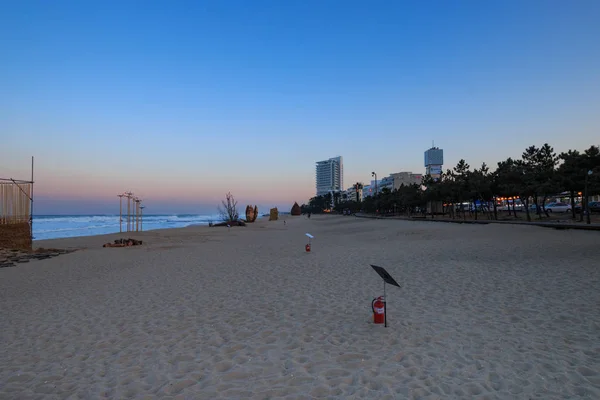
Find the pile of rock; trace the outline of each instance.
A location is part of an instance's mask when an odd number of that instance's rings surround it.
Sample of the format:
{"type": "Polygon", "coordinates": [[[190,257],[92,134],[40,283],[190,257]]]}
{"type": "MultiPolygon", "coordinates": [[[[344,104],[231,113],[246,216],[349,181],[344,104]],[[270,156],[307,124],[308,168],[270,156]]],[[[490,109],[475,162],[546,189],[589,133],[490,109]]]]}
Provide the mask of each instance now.
{"type": "Polygon", "coordinates": [[[18,264],[27,263],[33,260],[42,260],[73,252],[74,250],[52,249],[46,249],[40,248],[33,251],[10,249],[12,250],[4,249],[0,249],[0,268],[16,266],[18,264]]]}
{"type": "Polygon", "coordinates": [[[114,240],[114,243],[107,243],[102,246],[104,247],[128,247],[142,245],[143,242],[141,240],[137,240],[129,238],[130,239],[118,239],[114,240]]]}

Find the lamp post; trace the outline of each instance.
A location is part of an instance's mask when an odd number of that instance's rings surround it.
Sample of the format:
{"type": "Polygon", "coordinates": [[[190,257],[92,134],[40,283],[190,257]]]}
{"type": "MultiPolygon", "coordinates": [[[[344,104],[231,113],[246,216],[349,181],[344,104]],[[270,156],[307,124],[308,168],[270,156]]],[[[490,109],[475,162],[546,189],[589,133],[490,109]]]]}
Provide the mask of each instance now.
{"type": "Polygon", "coordinates": [[[588,190],[588,177],[592,175],[593,171],[592,170],[588,170],[586,175],[585,177],[584,198],[584,204],[581,211],[586,213],[586,222],[587,224],[591,224],[589,207],[588,190]]]}
{"type": "Polygon", "coordinates": [[[378,212],[378,201],[377,196],[378,192],[377,181],[377,176],[376,172],[372,172],[372,177],[376,178],[375,179],[375,197],[376,215],[378,212]]]}

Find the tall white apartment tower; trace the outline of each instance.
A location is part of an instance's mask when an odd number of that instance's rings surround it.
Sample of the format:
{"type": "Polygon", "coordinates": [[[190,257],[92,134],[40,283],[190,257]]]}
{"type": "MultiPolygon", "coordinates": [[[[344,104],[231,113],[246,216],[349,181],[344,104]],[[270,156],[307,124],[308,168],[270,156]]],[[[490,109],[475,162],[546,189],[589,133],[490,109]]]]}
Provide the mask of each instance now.
{"type": "Polygon", "coordinates": [[[339,156],[337,157],[322,161],[318,161],[316,164],[316,196],[324,195],[331,192],[341,192],[343,189],[343,158],[339,156]]]}

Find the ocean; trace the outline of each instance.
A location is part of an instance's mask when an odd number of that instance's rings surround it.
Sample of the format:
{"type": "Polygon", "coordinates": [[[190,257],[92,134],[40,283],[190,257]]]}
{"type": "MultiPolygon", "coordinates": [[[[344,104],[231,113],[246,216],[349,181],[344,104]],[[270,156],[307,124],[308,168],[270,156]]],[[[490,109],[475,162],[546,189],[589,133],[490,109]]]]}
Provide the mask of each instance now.
{"type": "MultiPolygon", "coordinates": [[[[33,232],[34,240],[39,240],[115,233],[119,233],[119,215],[62,215],[58,216],[46,215],[41,215],[33,217],[33,232]]],[[[180,214],[176,215],[143,215],[143,231],[170,228],[178,228],[193,225],[208,225],[209,221],[218,222],[220,218],[216,215],[180,214]]],[[[124,232],[126,228],[126,222],[124,217],[123,226],[124,232]]]]}

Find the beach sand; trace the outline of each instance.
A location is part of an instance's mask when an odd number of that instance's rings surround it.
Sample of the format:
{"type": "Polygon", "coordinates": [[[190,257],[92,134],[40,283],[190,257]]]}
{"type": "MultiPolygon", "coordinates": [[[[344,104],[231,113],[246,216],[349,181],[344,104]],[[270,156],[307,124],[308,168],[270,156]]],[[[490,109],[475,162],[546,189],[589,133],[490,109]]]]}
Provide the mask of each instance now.
{"type": "Polygon", "coordinates": [[[310,219],[287,217],[287,224],[262,220],[245,228],[218,228],[198,227],[36,242],[37,247],[84,248],[73,253],[0,270],[0,399],[270,399],[355,398],[378,399],[456,398],[475,399],[525,399],[600,398],[600,232],[562,231],[526,226],[480,225],[374,220],[335,216],[314,216],[310,219]],[[383,282],[368,264],[384,266],[402,287],[387,287],[389,328],[372,324],[371,299],[383,294],[383,282]],[[142,246],[127,248],[101,248],[102,244],[122,236],[145,240],[142,246]],[[314,235],[312,253],[305,253],[306,231],[314,235]]]}

